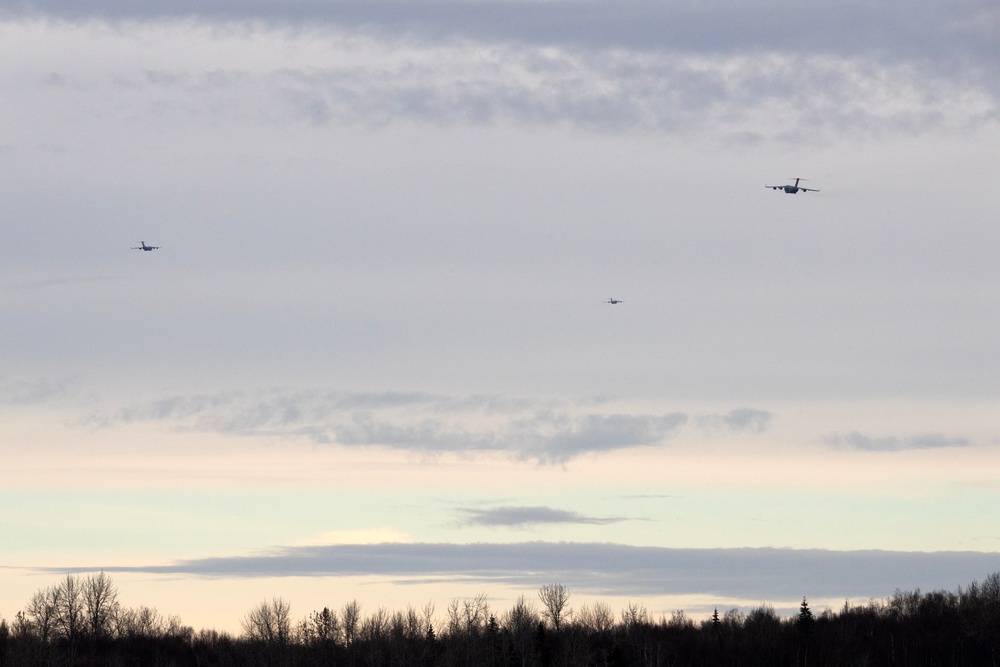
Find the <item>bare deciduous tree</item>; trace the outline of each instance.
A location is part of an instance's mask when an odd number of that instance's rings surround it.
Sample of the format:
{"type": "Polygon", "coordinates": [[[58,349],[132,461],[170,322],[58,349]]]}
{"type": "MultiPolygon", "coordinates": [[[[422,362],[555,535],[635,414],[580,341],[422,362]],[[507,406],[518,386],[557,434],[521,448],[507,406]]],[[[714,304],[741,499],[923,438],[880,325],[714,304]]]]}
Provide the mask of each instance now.
{"type": "Polygon", "coordinates": [[[548,584],[542,586],[539,590],[538,595],[544,607],[543,615],[550,621],[554,629],[559,630],[565,617],[569,615],[571,611],[566,608],[569,598],[569,594],[565,586],[561,584],[548,584]]]}
{"type": "Polygon", "coordinates": [[[345,644],[349,645],[353,643],[357,636],[359,626],[361,619],[361,609],[359,604],[355,599],[345,604],[341,613],[344,640],[345,644]]]}
{"type": "Polygon", "coordinates": [[[448,620],[447,623],[447,633],[450,635],[455,636],[459,634],[461,630],[460,600],[458,598],[454,598],[449,603],[446,612],[448,620]]]}
{"type": "Polygon", "coordinates": [[[403,620],[403,636],[407,639],[416,639],[422,637],[426,631],[424,624],[419,614],[413,607],[408,605],[403,620]]]}
{"type": "Polygon", "coordinates": [[[603,602],[597,601],[592,608],[586,606],[582,607],[576,616],[577,621],[581,626],[599,633],[605,633],[610,631],[614,625],[614,614],[610,606],[603,602]]]}
{"type": "Polygon", "coordinates": [[[122,608],[117,611],[114,621],[115,632],[117,636],[134,638],[153,639],[161,638],[167,634],[167,625],[161,614],[155,609],[146,606],[142,606],[136,609],[128,608],[122,608]]]}
{"type": "Polygon", "coordinates": [[[244,631],[248,639],[271,645],[284,645],[288,643],[291,633],[290,605],[278,596],[271,600],[263,602],[249,612],[242,621],[244,631]]]}
{"type": "Polygon", "coordinates": [[[425,605],[422,611],[422,631],[425,636],[434,637],[433,623],[435,610],[435,606],[432,601],[428,601],[425,605]]]}
{"type": "Polygon", "coordinates": [[[322,611],[313,611],[304,626],[303,639],[308,643],[332,644],[339,640],[340,630],[340,624],[336,613],[325,606],[322,611]]]}
{"type": "Polygon", "coordinates": [[[90,575],[83,581],[82,592],[87,630],[92,638],[103,638],[110,634],[112,627],[112,622],[118,610],[117,591],[110,578],[102,571],[96,575],[90,575]]]}
{"type": "Polygon", "coordinates": [[[652,622],[645,606],[638,603],[629,602],[627,607],[621,611],[621,619],[622,625],[625,629],[630,631],[641,626],[648,625],[652,622]]]}
{"type": "Polygon", "coordinates": [[[359,635],[362,640],[370,642],[383,641],[386,637],[390,628],[390,612],[384,607],[380,607],[377,611],[367,618],[362,621],[359,630],[359,635]]]}
{"type": "Polygon", "coordinates": [[[477,634],[485,625],[489,616],[489,608],[488,597],[485,593],[481,593],[474,598],[464,600],[463,607],[463,620],[466,631],[472,634],[477,634]]]}
{"type": "Polygon", "coordinates": [[[510,634],[515,650],[523,665],[528,663],[531,652],[536,630],[540,621],[538,614],[535,609],[533,603],[522,595],[517,600],[512,608],[503,615],[501,622],[503,629],[510,634]]]}
{"type": "Polygon", "coordinates": [[[71,574],[67,574],[64,580],[59,584],[57,610],[55,625],[61,635],[71,643],[77,640],[83,629],[84,619],[83,587],[79,578],[71,574]]]}
{"type": "Polygon", "coordinates": [[[48,642],[57,626],[57,618],[59,613],[61,589],[58,585],[37,591],[29,601],[25,610],[25,616],[32,632],[44,642],[48,642]]]}

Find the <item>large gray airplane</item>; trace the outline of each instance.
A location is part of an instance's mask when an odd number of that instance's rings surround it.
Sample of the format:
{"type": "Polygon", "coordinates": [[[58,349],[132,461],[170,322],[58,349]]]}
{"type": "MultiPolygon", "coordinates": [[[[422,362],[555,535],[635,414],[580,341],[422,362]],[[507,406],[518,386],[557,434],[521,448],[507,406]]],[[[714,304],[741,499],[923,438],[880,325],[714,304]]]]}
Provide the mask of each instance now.
{"type": "Polygon", "coordinates": [[[145,251],[151,251],[160,248],[157,246],[150,246],[146,245],[143,241],[140,241],[140,246],[133,247],[130,249],[137,249],[145,251]]]}
{"type": "Polygon", "coordinates": [[[765,187],[775,190],[782,190],[786,193],[791,194],[795,194],[800,191],[810,192],[811,191],[818,192],[820,189],[813,189],[799,186],[800,181],[804,181],[809,179],[798,178],[794,178],[795,183],[788,185],[765,185],[765,187]]]}

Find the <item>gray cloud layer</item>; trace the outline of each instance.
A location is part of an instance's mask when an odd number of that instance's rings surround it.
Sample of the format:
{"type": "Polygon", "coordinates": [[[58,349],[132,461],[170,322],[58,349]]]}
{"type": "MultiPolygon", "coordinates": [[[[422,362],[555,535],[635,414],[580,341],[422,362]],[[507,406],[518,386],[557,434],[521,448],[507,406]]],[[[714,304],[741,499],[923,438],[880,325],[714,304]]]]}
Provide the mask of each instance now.
{"type": "Polygon", "coordinates": [[[774,0],[750,4],[738,2],[661,2],[638,0],[610,3],[603,2],[514,0],[500,2],[375,0],[371,2],[264,1],[250,2],[183,0],[167,3],[110,3],[93,0],[6,0],[0,8],[13,15],[53,15],[72,19],[139,20],[196,17],[227,21],[260,20],[294,25],[332,23],[358,30],[375,29],[438,40],[453,38],[557,44],[570,43],[602,48],[642,48],[735,53],[750,50],[792,50],[839,53],[893,53],[940,59],[969,53],[995,58],[999,48],[994,37],[1000,25],[997,7],[991,2],[942,3],[929,0],[878,3],[854,2],[829,3],[774,0]]]}
{"type": "Polygon", "coordinates": [[[550,401],[482,396],[460,398],[407,392],[359,393],[328,391],[274,391],[251,394],[236,392],[190,396],[176,396],[125,408],[112,415],[93,414],[84,421],[99,427],[143,421],[166,422],[175,428],[243,435],[279,434],[305,436],[319,443],[334,443],[345,446],[379,446],[427,453],[493,451],[508,452],[520,458],[548,463],[562,463],[580,455],[643,446],[658,446],[673,436],[689,419],[682,411],[660,414],[580,414],[550,401]]]}
{"type": "Polygon", "coordinates": [[[69,393],[66,384],[61,382],[56,382],[46,379],[24,380],[8,380],[0,375],[0,405],[10,405],[17,406],[48,402],[65,396],[69,393]]]}
{"type": "MultiPolygon", "coordinates": [[[[417,392],[360,392],[276,389],[252,393],[232,392],[169,397],[123,408],[114,413],[94,413],[83,420],[91,426],[109,427],[117,423],[162,422],[176,429],[240,435],[277,435],[306,437],[318,443],[348,446],[376,446],[427,453],[444,452],[508,452],[521,459],[560,464],[582,455],[638,447],[660,446],[673,437],[691,420],[685,412],[675,411],[656,414],[597,413],[598,405],[573,406],[550,400],[482,395],[457,397],[417,392]]],[[[739,408],[722,415],[702,414],[695,420],[699,429],[762,434],[770,425],[771,413],[759,409],[739,408]]]]}
{"type": "MultiPolygon", "coordinates": [[[[239,3],[218,1],[201,3],[3,2],[7,16],[52,16],[83,20],[235,22],[251,33],[263,27],[302,31],[304,38],[324,30],[327,43],[370,38],[379,44],[367,57],[355,58],[361,44],[346,46],[343,56],[305,67],[277,63],[267,72],[212,66],[206,71],[144,69],[129,76],[114,74],[115,97],[125,100],[144,92],[157,98],[140,116],[188,112],[342,123],[382,125],[403,117],[429,123],[514,121],[539,124],[563,123],[610,130],[640,127],[672,132],[701,127],[727,128],[745,143],[773,138],[799,141],[846,133],[854,135],[974,126],[996,118],[1000,86],[995,64],[1000,58],[1000,15],[988,2],[793,3],[788,1],[759,3],[521,1],[501,2],[273,2],[239,3]],[[410,55],[394,61],[391,53],[410,55]]],[[[46,85],[76,87],[82,84],[55,72],[46,85]]]]}
{"type": "MultiPolygon", "coordinates": [[[[484,395],[456,397],[423,392],[363,392],[275,389],[251,393],[235,392],[169,397],[123,408],[114,414],[93,414],[84,420],[91,425],[105,428],[116,423],[163,422],[176,429],[239,435],[277,435],[306,437],[320,444],[384,447],[430,454],[448,452],[505,452],[522,459],[552,464],[564,463],[581,455],[662,445],[690,423],[708,433],[765,434],[774,416],[768,411],[755,408],[737,408],[723,414],[700,414],[692,418],[680,411],[657,414],[612,414],[594,412],[597,405],[584,406],[581,412],[557,401],[484,395]]],[[[970,446],[975,443],[967,437],[930,433],[873,437],[857,430],[823,436],[822,441],[830,447],[868,451],[894,451],[970,446]]],[[[0,385],[0,401],[8,403],[41,400],[64,389],[44,383],[18,383],[0,385]]]]}
{"type": "Polygon", "coordinates": [[[762,433],[766,431],[770,424],[772,417],[771,413],[762,410],[749,408],[737,408],[724,415],[700,415],[697,420],[699,426],[709,429],[720,429],[732,432],[739,432],[762,433]]]}
{"type": "Polygon", "coordinates": [[[577,524],[604,525],[621,522],[628,519],[617,517],[593,517],[582,515],[576,512],[541,506],[506,506],[486,509],[470,508],[463,508],[458,510],[459,514],[464,516],[463,524],[491,527],[519,527],[542,524],[577,524]]]}
{"type": "Polygon", "coordinates": [[[893,451],[955,447],[964,447],[973,444],[969,439],[962,437],[951,437],[938,433],[929,433],[903,437],[890,436],[882,437],[872,437],[856,431],[847,433],[830,435],[824,438],[825,442],[831,446],[866,451],[893,451]]]}
{"type": "Polygon", "coordinates": [[[222,577],[293,576],[378,576],[402,578],[467,579],[531,587],[556,580],[579,592],[609,595],[705,594],[759,600],[802,597],[875,597],[888,595],[897,589],[955,589],[996,570],[1000,553],[944,552],[839,551],[776,549],[677,549],[610,544],[529,542],[514,544],[403,544],[347,545],[283,548],[268,555],[187,560],[164,566],[130,567],[104,566],[106,572],[134,572],[222,577]]]}

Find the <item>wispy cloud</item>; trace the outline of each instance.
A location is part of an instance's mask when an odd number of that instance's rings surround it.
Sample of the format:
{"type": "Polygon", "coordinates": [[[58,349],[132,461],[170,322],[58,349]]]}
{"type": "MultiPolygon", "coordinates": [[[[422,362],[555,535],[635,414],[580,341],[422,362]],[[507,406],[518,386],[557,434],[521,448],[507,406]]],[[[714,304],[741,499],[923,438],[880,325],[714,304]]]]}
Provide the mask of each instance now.
{"type": "Polygon", "coordinates": [[[722,415],[708,414],[698,416],[696,421],[699,426],[705,429],[716,430],[724,430],[736,433],[742,432],[757,433],[764,433],[770,425],[772,414],[767,411],[750,408],[739,408],[722,415]]]}
{"type": "Polygon", "coordinates": [[[951,437],[938,433],[930,433],[901,437],[894,436],[872,437],[856,431],[826,436],[824,440],[829,446],[866,451],[893,451],[958,447],[970,446],[972,441],[964,437],[951,437]]]}
{"type": "MultiPolygon", "coordinates": [[[[332,438],[320,434],[319,439],[343,445],[368,445],[429,452],[443,452],[506,451],[520,458],[548,463],[562,463],[584,454],[605,452],[634,447],[658,445],[673,435],[688,419],[683,413],[669,413],[665,415],[627,415],[623,414],[574,416],[566,412],[545,410],[528,416],[512,415],[489,428],[465,426],[462,418],[449,420],[419,418],[414,421],[406,415],[377,416],[370,412],[353,413],[349,419],[331,426],[332,438]]],[[[467,413],[466,419],[475,416],[467,413]]]]}
{"type": "Polygon", "coordinates": [[[103,417],[96,415],[92,419],[101,423],[148,421],[169,421],[187,425],[192,429],[232,433],[279,431],[326,419],[335,414],[352,411],[365,411],[406,407],[416,405],[446,405],[439,397],[422,393],[390,392],[351,392],[273,389],[254,392],[225,392],[206,394],[172,396],[123,408],[116,414],[103,417]]]}
{"type": "Polygon", "coordinates": [[[120,409],[117,413],[97,413],[84,419],[92,425],[107,427],[117,423],[159,421],[178,429],[241,435],[279,435],[305,437],[319,443],[346,446],[373,446],[427,453],[448,452],[505,452],[519,458],[547,463],[563,463],[581,455],[638,447],[658,446],[673,437],[689,418],[682,411],[657,414],[596,413],[548,400],[523,399],[481,395],[458,398],[433,394],[396,392],[368,393],[270,390],[254,393],[237,392],[169,397],[120,409]]]}
{"type": "Polygon", "coordinates": [[[708,3],[631,0],[613,4],[571,0],[516,0],[488,3],[465,0],[414,3],[401,0],[373,0],[363,3],[337,1],[320,3],[309,0],[234,3],[223,0],[179,0],[169,3],[109,3],[98,0],[7,0],[0,7],[11,16],[47,15],[80,20],[90,19],[138,21],[169,19],[263,22],[282,27],[341,26],[352,30],[436,40],[463,39],[478,41],[581,45],[589,47],[728,52],[771,50],[874,54],[891,53],[943,58],[954,52],[997,53],[989,38],[1000,28],[996,6],[984,0],[947,4],[926,0],[874,4],[862,2],[810,3],[806,6],[789,0],[771,0],[751,5],[732,1],[708,3]]]}
{"type": "Polygon", "coordinates": [[[490,527],[522,527],[541,524],[580,524],[603,525],[618,523],[629,519],[621,517],[593,517],[570,511],[541,506],[507,506],[486,509],[470,508],[462,508],[457,511],[463,517],[462,524],[490,527]]]}
{"type": "Polygon", "coordinates": [[[334,424],[332,441],[344,445],[370,445],[430,452],[439,451],[506,451],[526,460],[532,459],[547,463],[562,463],[584,454],[605,452],[634,447],[659,445],[672,436],[688,419],[683,413],[670,413],[663,415],[628,415],[622,414],[573,416],[565,412],[546,411],[524,417],[514,416],[488,429],[464,427],[461,421],[426,419],[411,422],[400,416],[380,418],[370,413],[353,414],[349,423],[334,424]]]}
{"type": "Polygon", "coordinates": [[[519,423],[518,428],[527,427],[527,432],[517,433],[521,454],[526,458],[536,458],[549,462],[562,462],[586,453],[604,452],[633,447],[658,445],[676,433],[687,421],[687,415],[678,412],[661,415],[588,415],[565,424],[563,419],[555,421],[555,429],[552,423],[544,419],[519,423]]]}
{"type": "Polygon", "coordinates": [[[42,378],[29,380],[5,380],[0,377],[0,406],[5,405],[19,406],[40,403],[65,396],[68,392],[67,384],[42,378]]]}
{"type": "MultiPolygon", "coordinates": [[[[973,552],[937,552],[843,551],[778,549],[676,549],[615,544],[530,542],[509,544],[491,543],[473,544],[391,543],[277,548],[269,554],[184,560],[167,565],[121,567],[109,562],[102,566],[103,571],[217,577],[279,577],[374,576],[395,578],[402,581],[451,580],[480,581],[487,586],[492,582],[527,587],[558,581],[579,592],[609,595],[650,595],[703,594],[765,600],[770,598],[883,596],[897,589],[954,589],[995,570],[998,554],[973,552]]],[[[46,571],[91,570],[68,565],[46,571]]]]}
{"type": "MultiPolygon", "coordinates": [[[[183,58],[162,57],[105,75],[86,75],[86,86],[95,93],[113,96],[130,115],[160,117],[164,114],[210,115],[219,121],[251,118],[259,122],[355,123],[377,127],[403,119],[433,124],[514,122],[541,125],[566,123],[609,131],[638,128],[675,133],[709,128],[749,140],[815,140],[828,135],[918,132],[936,127],[965,128],[996,119],[1000,85],[994,64],[1000,56],[1000,31],[995,8],[986,2],[952,3],[918,2],[919,8],[857,3],[810,7],[803,22],[801,5],[783,1],[750,6],[733,3],[666,3],[641,0],[611,4],[568,0],[483,3],[453,0],[433,3],[386,2],[277,3],[179,2],[156,6],[79,2],[4,3],[7,17],[51,15],[80,20],[84,30],[93,30],[93,20],[129,22],[129,34],[142,30],[145,41],[197,40],[218,58],[195,68],[183,58]],[[311,59],[235,58],[246,53],[312,52],[311,59]]],[[[70,91],[82,85],[69,71],[46,83],[70,91]]],[[[99,39],[115,39],[115,30],[99,39]]]]}
{"type": "Polygon", "coordinates": [[[164,99],[173,100],[172,113],[201,113],[194,90],[211,91],[214,115],[224,114],[236,121],[330,123],[381,126],[403,119],[432,124],[489,124],[512,121],[533,126],[566,123],[606,131],[638,129],[678,133],[714,128],[732,131],[750,128],[762,139],[802,140],[848,133],[852,135],[974,126],[996,117],[998,89],[984,86],[983,78],[968,80],[922,70],[907,62],[878,64],[819,55],[768,53],[748,55],[653,53],[629,51],[578,51],[562,48],[502,45],[484,47],[468,43],[383,45],[362,40],[333,38],[330,58],[334,64],[268,71],[236,70],[192,73],[186,78],[150,80],[138,74],[130,82],[116,76],[117,93],[139,105],[148,104],[142,95],[153,96],[162,115],[164,99]],[[337,57],[351,48],[372,54],[367,62],[337,57]],[[239,104],[253,101],[256,109],[241,108],[239,104]],[[219,108],[218,100],[230,101],[219,108]]]}

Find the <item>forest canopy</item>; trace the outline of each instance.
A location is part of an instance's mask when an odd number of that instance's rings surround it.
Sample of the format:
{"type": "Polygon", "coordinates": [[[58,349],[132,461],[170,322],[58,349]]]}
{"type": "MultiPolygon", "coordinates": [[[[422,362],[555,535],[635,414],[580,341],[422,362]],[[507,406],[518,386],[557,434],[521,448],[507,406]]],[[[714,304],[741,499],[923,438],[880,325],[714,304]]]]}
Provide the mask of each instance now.
{"type": "Polygon", "coordinates": [[[355,599],[293,618],[290,603],[279,597],[263,601],[243,615],[240,635],[185,626],[177,616],[165,616],[151,607],[128,608],[118,602],[118,589],[109,576],[102,572],[82,576],[69,574],[53,585],[37,591],[10,622],[0,618],[0,665],[125,664],[199,665],[641,665],[968,665],[995,664],[1000,655],[1000,572],[953,592],[898,591],[888,598],[815,613],[804,596],[797,614],[782,618],[766,603],[745,613],[737,609],[716,610],[710,618],[696,622],[680,610],[656,619],[638,602],[617,611],[600,602],[572,609],[570,592],[561,583],[542,586],[533,597],[522,596],[508,609],[494,609],[486,594],[451,601],[440,616],[432,603],[418,609],[364,611],[355,599]]]}

